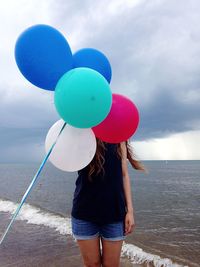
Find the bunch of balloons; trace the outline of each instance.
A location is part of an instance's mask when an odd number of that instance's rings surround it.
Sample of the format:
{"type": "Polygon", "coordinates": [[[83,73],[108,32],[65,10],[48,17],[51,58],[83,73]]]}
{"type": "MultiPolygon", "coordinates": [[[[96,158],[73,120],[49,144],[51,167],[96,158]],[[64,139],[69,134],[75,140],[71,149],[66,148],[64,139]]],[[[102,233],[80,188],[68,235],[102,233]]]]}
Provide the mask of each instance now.
{"type": "Polygon", "coordinates": [[[54,100],[56,109],[61,118],[50,129],[47,135],[45,143],[46,151],[48,151],[56,139],[64,123],[67,123],[54,148],[49,159],[56,167],[66,171],[76,171],[83,168],[90,163],[94,156],[96,151],[96,137],[105,142],[112,143],[119,143],[128,139],[132,136],[138,127],[139,119],[139,114],[136,106],[131,100],[122,95],[111,93],[110,84],[112,73],[111,66],[106,56],[101,52],[95,49],[89,48],[82,49],[73,54],[67,41],[63,35],[57,30],[49,25],[39,24],[26,29],[19,37],[16,43],[15,50],[15,58],[19,69],[26,79],[36,86],[46,90],[54,91],[54,100]]]}

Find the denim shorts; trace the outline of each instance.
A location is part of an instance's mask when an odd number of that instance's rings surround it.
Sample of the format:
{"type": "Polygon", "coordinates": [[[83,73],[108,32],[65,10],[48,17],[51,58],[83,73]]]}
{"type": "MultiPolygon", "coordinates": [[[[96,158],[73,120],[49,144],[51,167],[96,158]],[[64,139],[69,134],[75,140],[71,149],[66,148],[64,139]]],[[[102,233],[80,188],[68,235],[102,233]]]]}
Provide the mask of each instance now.
{"type": "Polygon", "coordinates": [[[71,217],[72,229],[73,237],[78,240],[86,240],[95,238],[101,236],[103,239],[113,241],[124,240],[125,238],[124,227],[125,229],[124,222],[125,221],[121,221],[114,223],[105,224],[101,225],[88,221],[80,219],[74,218],[73,216],[71,217]]]}

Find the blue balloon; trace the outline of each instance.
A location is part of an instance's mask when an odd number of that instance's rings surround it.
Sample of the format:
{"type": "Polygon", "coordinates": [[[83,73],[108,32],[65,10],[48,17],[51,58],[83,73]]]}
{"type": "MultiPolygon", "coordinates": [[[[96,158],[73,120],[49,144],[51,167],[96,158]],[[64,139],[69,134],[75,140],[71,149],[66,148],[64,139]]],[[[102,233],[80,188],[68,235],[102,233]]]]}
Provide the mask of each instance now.
{"type": "Polygon", "coordinates": [[[103,53],[95,49],[91,48],[85,48],[76,52],[73,56],[73,64],[74,68],[81,67],[87,67],[95,70],[105,77],[108,82],[110,83],[112,74],[111,66],[108,59],[107,58],[103,53]]]}
{"type": "Polygon", "coordinates": [[[49,90],[55,90],[56,85],[58,81],[63,74],[69,70],[73,68],[73,64],[72,53],[69,45],[67,41],[63,35],[57,30],[49,25],[39,24],[26,29],[18,38],[15,47],[15,58],[19,69],[24,76],[28,80],[33,84],[41,88],[49,90]]]}

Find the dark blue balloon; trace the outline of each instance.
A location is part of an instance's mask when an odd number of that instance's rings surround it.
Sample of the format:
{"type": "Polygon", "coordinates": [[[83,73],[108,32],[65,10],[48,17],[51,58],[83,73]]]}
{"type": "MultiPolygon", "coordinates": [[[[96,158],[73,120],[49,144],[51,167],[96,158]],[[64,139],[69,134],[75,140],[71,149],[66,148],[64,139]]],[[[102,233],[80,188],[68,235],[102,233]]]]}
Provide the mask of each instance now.
{"type": "Polygon", "coordinates": [[[76,52],[73,56],[73,64],[74,68],[81,67],[87,67],[93,69],[97,71],[104,76],[109,83],[110,83],[112,74],[111,66],[108,59],[107,58],[103,53],[95,49],[91,48],[85,48],[76,52]]]}
{"type": "Polygon", "coordinates": [[[49,90],[54,90],[57,82],[63,74],[72,68],[73,63],[72,57],[72,53],[69,45],[67,41],[63,35],[59,31],[52,27],[47,25],[40,24],[31,27],[27,29],[21,34],[17,40],[15,47],[15,56],[16,62],[21,72],[25,77],[28,80],[33,84],[41,88],[49,90]]]}

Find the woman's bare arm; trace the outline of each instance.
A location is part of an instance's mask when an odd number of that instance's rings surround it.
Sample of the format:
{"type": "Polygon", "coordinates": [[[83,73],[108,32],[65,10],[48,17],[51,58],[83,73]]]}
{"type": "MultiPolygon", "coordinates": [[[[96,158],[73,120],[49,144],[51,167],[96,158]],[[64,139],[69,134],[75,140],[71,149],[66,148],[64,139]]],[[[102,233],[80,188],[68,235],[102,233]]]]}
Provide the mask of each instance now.
{"type": "Polygon", "coordinates": [[[123,184],[125,196],[127,211],[125,218],[125,235],[126,235],[132,232],[135,226],[134,216],[133,212],[132,195],[131,188],[130,177],[128,171],[127,152],[127,150],[125,142],[123,142],[119,145],[121,145],[122,157],[122,168],[123,180],[123,184]]]}
{"type": "Polygon", "coordinates": [[[127,150],[125,142],[123,142],[121,143],[122,161],[122,166],[123,182],[125,197],[126,199],[127,211],[133,212],[132,195],[131,188],[130,177],[128,171],[127,151],[127,150]]]}

